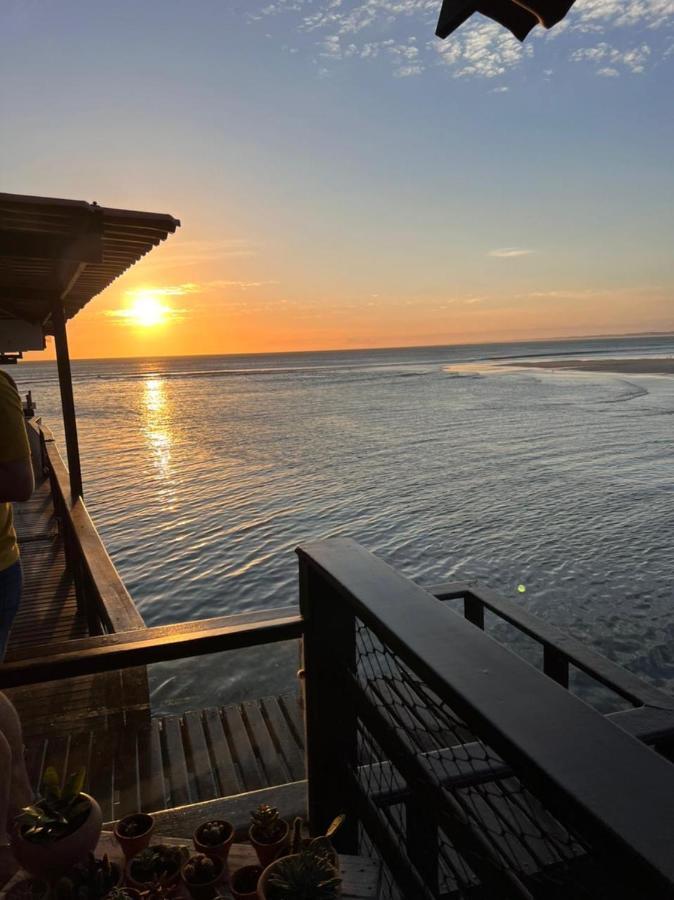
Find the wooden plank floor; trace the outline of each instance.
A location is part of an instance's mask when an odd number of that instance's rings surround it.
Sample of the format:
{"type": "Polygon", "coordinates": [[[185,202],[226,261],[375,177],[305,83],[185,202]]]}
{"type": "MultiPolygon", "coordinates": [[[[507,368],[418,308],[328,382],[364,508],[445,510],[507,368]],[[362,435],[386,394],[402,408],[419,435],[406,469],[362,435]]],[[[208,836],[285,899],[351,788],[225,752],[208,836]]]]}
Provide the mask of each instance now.
{"type": "Polygon", "coordinates": [[[190,711],[180,716],[154,717],[143,725],[125,714],[110,715],[105,726],[47,737],[37,734],[26,740],[30,780],[37,789],[45,766],[52,765],[63,775],[82,765],[87,769],[87,790],[94,795],[102,807],[104,820],[109,821],[138,810],[153,811],[230,796],[305,779],[303,724],[297,697],[293,694],[264,698],[230,706],[190,711]]]}
{"type": "Polygon", "coordinates": [[[21,605],[13,626],[6,658],[9,662],[27,650],[43,651],[66,640],[88,636],[86,618],[78,612],[73,581],[67,572],[62,542],[59,536],[51,498],[49,481],[45,479],[36,489],[30,501],[14,504],[14,520],[20,547],[24,576],[24,585],[21,605]]]}
{"type": "MultiPolygon", "coordinates": [[[[24,573],[24,584],[20,609],[14,621],[6,656],[7,662],[28,656],[37,657],[63,646],[70,640],[89,636],[86,618],[78,609],[74,583],[67,569],[63,545],[54,511],[49,480],[44,478],[37,486],[29,501],[13,505],[15,527],[19,542],[24,573]]],[[[128,706],[149,721],[149,696],[144,668],[142,678],[134,678],[134,670],[93,675],[8,690],[7,694],[17,708],[27,740],[42,739],[53,748],[59,741],[67,743],[69,734],[104,730],[121,716],[123,707],[128,706]]]]}

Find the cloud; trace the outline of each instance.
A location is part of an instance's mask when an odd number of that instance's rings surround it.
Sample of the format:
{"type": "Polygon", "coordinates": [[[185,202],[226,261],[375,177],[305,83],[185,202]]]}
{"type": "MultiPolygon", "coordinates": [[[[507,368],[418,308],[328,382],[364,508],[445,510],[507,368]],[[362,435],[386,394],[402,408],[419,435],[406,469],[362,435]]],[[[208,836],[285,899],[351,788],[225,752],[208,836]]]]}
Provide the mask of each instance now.
{"type": "Polygon", "coordinates": [[[167,246],[164,252],[155,254],[143,261],[143,270],[176,268],[182,266],[186,267],[224,259],[252,256],[256,254],[256,246],[248,240],[243,238],[230,238],[211,241],[183,241],[177,240],[167,246]]]}
{"type": "Polygon", "coordinates": [[[503,28],[495,23],[483,22],[453,33],[451,40],[433,43],[442,64],[451,68],[453,76],[458,78],[469,77],[494,78],[503,74],[508,70],[520,64],[523,58],[533,56],[533,48],[531,44],[523,45],[503,28]]]}
{"type": "Polygon", "coordinates": [[[590,35],[620,55],[613,60],[610,56],[596,66],[596,73],[606,77],[615,77],[615,71],[639,73],[645,69],[647,56],[651,63],[665,58],[668,47],[656,43],[655,32],[674,24],[674,0],[577,0],[565,19],[551,30],[535,27],[530,38],[522,45],[505,29],[488,19],[476,14],[443,42],[432,38],[441,0],[274,0],[270,2],[254,1],[248,19],[270,28],[270,19],[280,17],[293,21],[294,33],[290,43],[284,31],[282,44],[288,52],[296,52],[299,46],[307,52],[322,78],[329,75],[332,66],[363,61],[389,67],[393,76],[401,78],[419,75],[434,68],[462,79],[496,79],[531,62],[537,47],[555,61],[555,72],[559,76],[559,54],[569,63],[584,60],[583,51],[594,49],[578,47],[579,41],[590,35]],[[620,49],[626,38],[637,44],[634,48],[620,49]],[[551,41],[561,41],[558,51],[551,41]]]}
{"type": "Polygon", "coordinates": [[[597,74],[605,76],[614,77],[618,75],[620,66],[634,74],[640,74],[645,71],[645,67],[651,55],[651,47],[645,43],[637,47],[621,50],[605,42],[589,47],[580,48],[572,52],[569,57],[572,62],[590,62],[598,65],[597,74]]]}
{"type": "Polygon", "coordinates": [[[487,255],[491,257],[500,258],[514,258],[529,255],[535,252],[531,249],[515,248],[497,248],[499,249],[490,250],[487,255]]]}
{"type": "Polygon", "coordinates": [[[275,280],[253,281],[237,280],[215,280],[204,283],[200,288],[202,290],[209,290],[232,287],[239,288],[245,290],[253,288],[258,288],[263,286],[280,284],[275,280]]]}

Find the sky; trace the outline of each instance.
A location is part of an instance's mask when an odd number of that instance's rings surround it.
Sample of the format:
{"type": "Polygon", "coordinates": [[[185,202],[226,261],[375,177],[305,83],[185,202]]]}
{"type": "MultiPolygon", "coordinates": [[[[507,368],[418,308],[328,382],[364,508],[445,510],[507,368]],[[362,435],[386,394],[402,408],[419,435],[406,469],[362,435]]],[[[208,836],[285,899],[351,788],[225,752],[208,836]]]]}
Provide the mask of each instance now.
{"type": "Polygon", "coordinates": [[[96,298],[68,326],[73,357],[149,356],[439,344],[674,330],[673,199],[674,0],[578,0],[565,21],[547,32],[538,26],[523,45],[491,21],[475,16],[444,42],[433,36],[440,0],[25,0],[1,0],[0,13],[0,191],[98,201],[100,205],[169,213],[182,220],[179,231],[96,298]]]}

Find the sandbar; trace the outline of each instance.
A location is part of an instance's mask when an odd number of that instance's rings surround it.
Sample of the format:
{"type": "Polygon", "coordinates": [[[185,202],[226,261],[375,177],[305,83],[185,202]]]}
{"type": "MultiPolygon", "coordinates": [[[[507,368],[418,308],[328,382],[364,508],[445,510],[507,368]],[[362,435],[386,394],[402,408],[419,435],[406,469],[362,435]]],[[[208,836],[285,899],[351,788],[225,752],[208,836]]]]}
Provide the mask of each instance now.
{"type": "Polygon", "coordinates": [[[674,375],[674,357],[666,358],[584,359],[542,360],[534,362],[512,362],[504,365],[517,367],[555,369],[567,369],[579,371],[653,375],[674,375]]]}

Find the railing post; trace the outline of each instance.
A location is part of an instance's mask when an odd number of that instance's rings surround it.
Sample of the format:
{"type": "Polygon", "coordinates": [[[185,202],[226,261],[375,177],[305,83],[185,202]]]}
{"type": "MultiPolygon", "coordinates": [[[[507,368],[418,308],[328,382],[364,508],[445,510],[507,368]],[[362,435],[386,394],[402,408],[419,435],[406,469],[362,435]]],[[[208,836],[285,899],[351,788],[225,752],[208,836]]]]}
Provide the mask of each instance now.
{"type": "Polygon", "coordinates": [[[480,598],[470,593],[464,594],[464,615],[467,620],[482,630],[484,630],[485,623],[484,618],[484,604],[480,598]]]}
{"type": "Polygon", "coordinates": [[[564,687],[568,689],[569,685],[569,664],[568,657],[561,651],[549,644],[545,644],[543,654],[543,667],[544,673],[564,687]]]}
{"type": "Polygon", "coordinates": [[[346,812],[346,820],[332,841],[341,853],[356,853],[358,848],[358,824],[353,803],[350,774],[357,770],[357,720],[355,710],[342,686],[341,672],[356,672],[355,620],[353,611],[337,593],[320,571],[300,552],[300,608],[305,624],[303,647],[304,663],[305,719],[309,824],[312,834],[322,834],[336,815],[346,812]]]}

